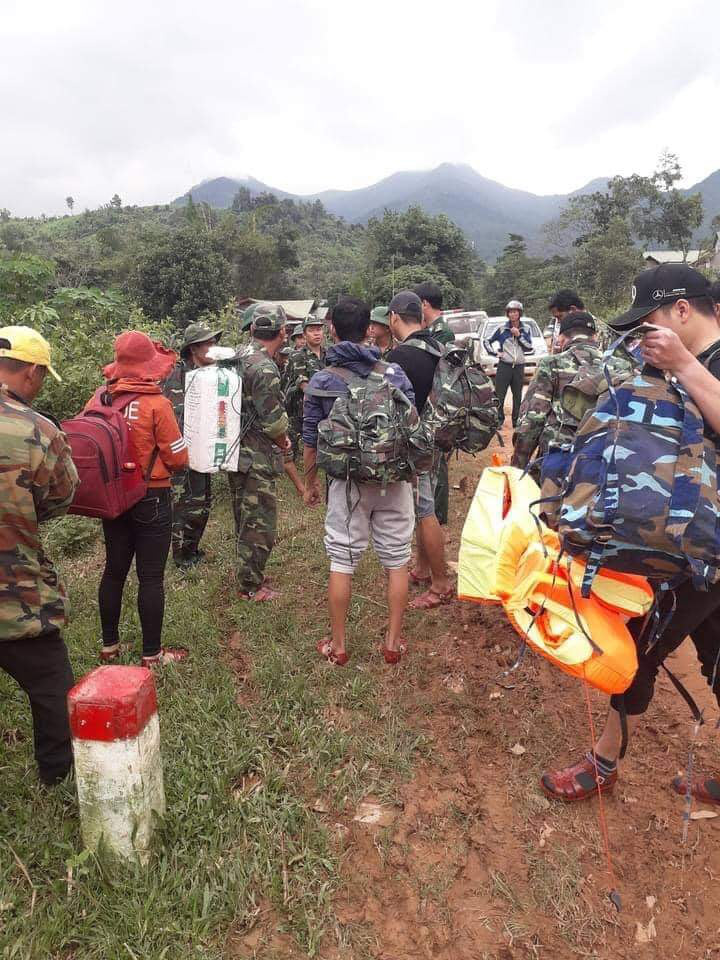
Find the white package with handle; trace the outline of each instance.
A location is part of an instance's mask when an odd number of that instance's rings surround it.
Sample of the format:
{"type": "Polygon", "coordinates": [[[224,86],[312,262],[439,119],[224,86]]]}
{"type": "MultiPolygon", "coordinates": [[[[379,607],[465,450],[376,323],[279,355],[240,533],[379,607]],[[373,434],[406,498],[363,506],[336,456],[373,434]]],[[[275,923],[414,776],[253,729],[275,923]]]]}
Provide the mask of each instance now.
{"type": "Polygon", "coordinates": [[[235,369],[213,365],[187,371],[185,379],[184,423],[184,436],[188,446],[190,468],[201,473],[215,473],[222,469],[231,471],[237,462],[240,438],[242,380],[235,369]]]}

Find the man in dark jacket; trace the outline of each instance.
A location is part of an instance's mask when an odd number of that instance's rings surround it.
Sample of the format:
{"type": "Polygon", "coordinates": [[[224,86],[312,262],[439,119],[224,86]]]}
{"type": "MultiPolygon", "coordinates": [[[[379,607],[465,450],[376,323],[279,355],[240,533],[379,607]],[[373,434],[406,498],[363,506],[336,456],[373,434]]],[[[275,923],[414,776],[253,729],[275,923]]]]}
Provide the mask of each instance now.
{"type": "MultiPolygon", "coordinates": [[[[330,574],[328,590],[332,637],[318,643],[318,652],[333,664],[344,665],[348,659],[346,651],[346,622],[351,596],[352,576],[371,536],[375,552],[388,575],[388,626],[383,652],[387,662],[397,663],[406,649],[401,633],[408,592],[407,564],[410,558],[414,522],[412,486],[403,480],[386,484],[350,483],[331,478],[328,493],[328,508],[325,525],[325,547],[330,560],[330,574]]],[[[337,395],[347,393],[347,382],[332,371],[341,368],[366,379],[379,361],[379,349],[362,345],[370,322],[370,308],[359,299],[347,297],[340,300],[333,310],[330,329],[335,344],[327,352],[327,368],[314,374],[305,392],[303,434],[306,481],[305,503],[312,507],[320,502],[321,494],[317,476],[318,424],[329,417],[337,395]]],[[[386,379],[402,391],[414,405],[415,397],[409,380],[398,365],[389,365],[385,371],[386,379]]]]}

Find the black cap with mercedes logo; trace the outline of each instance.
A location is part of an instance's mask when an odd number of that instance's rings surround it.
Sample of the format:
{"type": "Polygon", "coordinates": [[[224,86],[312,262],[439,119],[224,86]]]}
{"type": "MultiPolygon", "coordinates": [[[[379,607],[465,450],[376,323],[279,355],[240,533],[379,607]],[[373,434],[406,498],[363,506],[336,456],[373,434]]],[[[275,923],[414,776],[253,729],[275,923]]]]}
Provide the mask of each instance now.
{"type": "Polygon", "coordinates": [[[710,281],[696,270],[684,263],[666,263],[645,271],[636,277],[632,290],[633,301],[630,310],[609,322],[609,326],[617,330],[628,330],[636,326],[646,317],[656,309],[673,303],[680,299],[688,299],[710,296],[710,281]]]}

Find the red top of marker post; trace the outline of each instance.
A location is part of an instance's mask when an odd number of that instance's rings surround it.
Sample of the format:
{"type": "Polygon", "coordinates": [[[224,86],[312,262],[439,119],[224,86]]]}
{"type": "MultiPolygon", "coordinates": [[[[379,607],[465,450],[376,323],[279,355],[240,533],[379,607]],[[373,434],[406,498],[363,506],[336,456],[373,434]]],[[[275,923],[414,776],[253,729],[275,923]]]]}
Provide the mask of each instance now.
{"type": "Polygon", "coordinates": [[[76,684],[68,693],[68,710],[72,736],[76,739],[103,741],[113,741],[137,737],[157,710],[157,701],[154,680],[151,670],[135,666],[101,666],[93,670],[76,684]]]}

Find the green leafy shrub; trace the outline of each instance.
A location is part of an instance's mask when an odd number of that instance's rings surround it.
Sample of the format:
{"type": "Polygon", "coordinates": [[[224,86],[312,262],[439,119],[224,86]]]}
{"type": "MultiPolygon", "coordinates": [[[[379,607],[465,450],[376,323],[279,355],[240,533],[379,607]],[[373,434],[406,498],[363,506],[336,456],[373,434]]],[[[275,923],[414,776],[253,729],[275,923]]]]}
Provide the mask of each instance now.
{"type": "Polygon", "coordinates": [[[41,527],[44,546],[50,557],[54,559],[75,557],[89,549],[96,543],[100,535],[101,527],[99,521],[88,518],[73,515],[62,517],[49,521],[41,527]]]}

